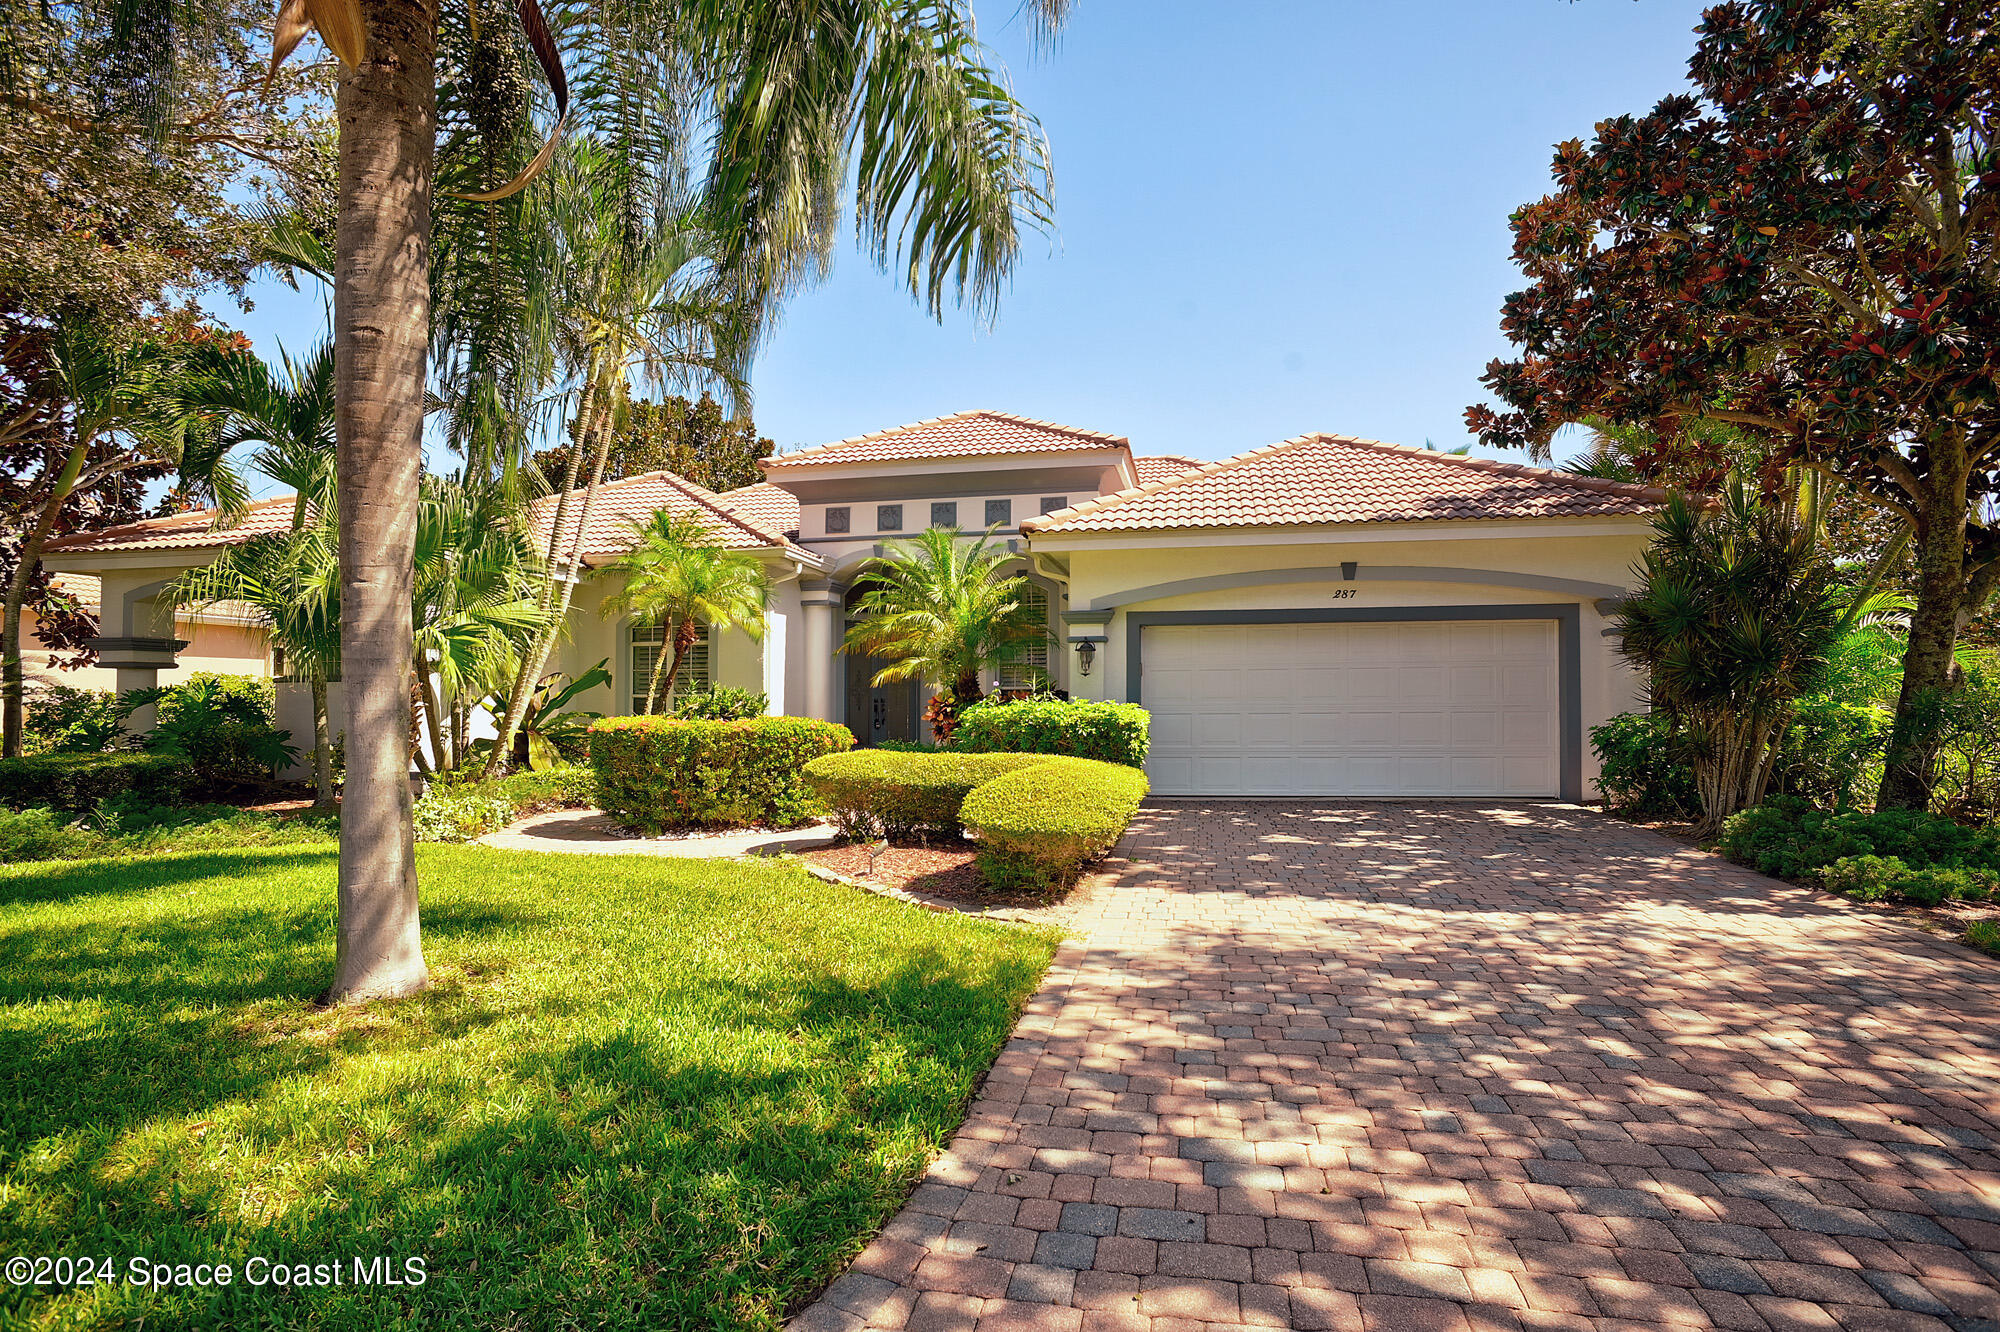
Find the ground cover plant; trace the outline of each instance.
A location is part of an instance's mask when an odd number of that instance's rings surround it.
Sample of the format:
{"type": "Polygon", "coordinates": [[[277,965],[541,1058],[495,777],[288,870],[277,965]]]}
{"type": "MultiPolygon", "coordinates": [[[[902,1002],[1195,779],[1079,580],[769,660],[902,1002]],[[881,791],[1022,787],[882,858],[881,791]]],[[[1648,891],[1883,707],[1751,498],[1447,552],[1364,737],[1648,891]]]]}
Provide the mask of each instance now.
{"type": "Polygon", "coordinates": [[[57,1327],[382,1329],[528,1327],[769,1329],[859,1249],[946,1139],[1053,952],[1052,935],[921,910],[816,880],[789,863],[562,857],[451,847],[419,848],[431,989],[391,1006],[315,1008],[304,1000],[330,974],[335,848],[319,846],[0,868],[0,1248],[9,1253],[131,1253],[139,1235],[153,1260],[309,1259],[353,1255],[425,1260],[422,1287],[273,1287],[155,1293],[125,1285],[54,1295],[11,1287],[0,1292],[0,1324],[57,1327]]]}

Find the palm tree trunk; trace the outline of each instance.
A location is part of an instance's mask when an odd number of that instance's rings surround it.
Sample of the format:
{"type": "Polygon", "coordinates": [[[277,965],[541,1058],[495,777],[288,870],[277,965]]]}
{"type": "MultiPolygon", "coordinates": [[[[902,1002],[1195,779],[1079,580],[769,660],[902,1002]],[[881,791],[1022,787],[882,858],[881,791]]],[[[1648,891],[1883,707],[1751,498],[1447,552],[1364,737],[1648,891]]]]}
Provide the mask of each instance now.
{"type": "Polygon", "coordinates": [[[57,474],[35,525],[21,544],[7,590],[3,621],[0,625],[0,758],[20,758],[24,740],[24,667],[20,639],[26,592],[46,543],[87,459],[89,440],[79,440],[73,445],[61,471],[57,474]]]}
{"type": "Polygon", "coordinates": [[[591,370],[579,414],[579,428],[565,476],[565,490],[557,497],[547,562],[547,580],[539,607],[548,615],[545,625],[530,638],[511,692],[506,713],[499,723],[495,743],[481,774],[490,779],[511,749],[536,683],[540,679],[571,601],[587,523],[605,467],[611,435],[609,389],[600,383],[600,373],[591,370]],[[590,476],[565,561],[558,562],[556,547],[563,534],[570,494],[574,490],[582,457],[594,434],[598,437],[590,476]]]}
{"type": "Polygon", "coordinates": [[[328,713],[328,691],[326,681],[314,677],[310,683],[314,736],[315,797],[312,810],[323,813],[335,808],[332,773],[332,751],[328,713]]]}
{"type": "Polygon", "coordinates": [[[645,710],[647,715],[655,715],[658,710],[658,701],[663,695],[663,681],[665,686],[664,696],[671,700],[672,686],[682,666],[687,649],[683,642],[679,622],[669,622],[670,637],[674,645],[669,668],[664,674],[659,669],[656,661],[649,687],[645,710]]]}
{"type": "Polygon", "coordinates": [[[342,672],[348,715],[347,776],[341,820],[336,973],[324,999],[339,1002],[405,995],[425,987],[429,974],[422,954],[407,748],[412,640],[411,595],[429,329],[430,216],[435,146],[435,7],[427,0],[362,0],[368,47],[359,67],[342,69],[338,93],[339,175],[335,311],[338,505],[342,591],[342,672]]]}

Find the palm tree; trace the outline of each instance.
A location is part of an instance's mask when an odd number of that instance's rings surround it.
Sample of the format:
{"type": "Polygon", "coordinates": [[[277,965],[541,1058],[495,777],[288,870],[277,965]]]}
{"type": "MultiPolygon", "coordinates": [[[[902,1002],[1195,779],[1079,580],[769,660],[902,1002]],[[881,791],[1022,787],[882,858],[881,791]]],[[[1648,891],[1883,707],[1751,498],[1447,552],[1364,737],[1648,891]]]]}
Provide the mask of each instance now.
{"type": "Polygon", "coordinates": [[[565,155],[545,195],[554,261],[551,298],[558,345],[576,391],[575,436],[553,506],[541,607],[548,624],[521,659],[485,770],[490,776],[505,757],[570,606],[591,513],[635,373],[662,385],[695,374],[720,381],[739,397],[755,329],[747,308],[716,276],[714,233],[698,219],[669,215],[667,199],[633,199],[631,170],[601,145],[584,142],[565,155]]]}
{"type": "Polygon", "coordinates": [[[287,672],[308,682],[312,699],[315,811],[326,812],[335,807],[331,741],[327,708],[328,684],[340,667],[340,574],[337,556],[337,531],[330,511],[291,531],[260,536],[230,548],[209,565],[187,571],[172,589],[177,604],[196,607],[229,600],[250,605],[265,619],[271,640],[283,651],[287,672]]]}
{"type": "Polygon", "coordinates": [[[451,770],[467,758],[468,708],[510,670],[546,619],[533,593],[538,560],[509,512],[506,497],[500,487],[432,476],[423,482],[415,550],[412,620],[416,687],[437,771],[451,770]]]}
{"type": "MultiPolygon", "coordinates": [[[[863,236],[880,263],[903,262],[906,283],[939,311],[946,293],[990,307],[1018,250],[1017,224],[1048,217],[1046,154],[1038,131],[974,39],[968,3],[830,0],[778,5],[711,0],[667,7],[611,0],[569,12],[561,45],[589,88],[608,143],[666,142],[684,164],[697,144],[709,148],[704,203],[730,236],[724,266],[759,312],[823,273],[838,222],[840,190],[852,178],[863,236]],[[681,91],[683,116],[658,116],[661,87],[681,91]]],[[[342,61],[335,107],[340,131],[334,285],[343,676],[348,694],[348,767],[341,841],[337,961],[329,1001],[404,995],[424,985],[405,742],[411,657],[410,599],[431,319],[429,261],[439,136],[439,41],[491,41],[496,23],[441,22],[431,0],[284,0],[273,52],[281,60],[313,25],[342,61]]],[[[172,113],[173,63],[185,53],[168,35],[182,7],[167,0],[131,0],[119,7],[134,82],[162,120],[172,113]]],[[[539,137],[523,100],[463,136],[474,158],[489,162],[518,152],[495,136],[539,137]]],[[[533,0],[521,0],[530,45],[556,84],[562,67],[533,0]]],[[[1046,25],[1060,20],[1068,0],[1034,0],[1046,25]]],[[[455,50],[454,68],[480,69],[470,50],[455,50]]]]}
{"type": "Polygon", "coordinates": [[[866,589],[857,602],[858,622],[847,632],[842,652],[890,659],[870,683],[882,685],[921,677],[940,689],[940,704],[932,721],[942,740],[948,736],[958,714],[982,696],[981,676],[991,669],[1014,661],[1030,646],[1046,638],[1046,629],[1026,610],[1022,594],[1027,580],[1021,575],[1002,576],[1001,569],[1011,556],[982,536],[967,542],[956,528],[930,528],[914,540],[897,543],[864,571],[866,589]]]}
{"type": "Polygon", "coordinates": [[[1612,617],[1622,654],[1650,671],[1654,702],[1688,730],[1702,810],[1696,835],[1717,836],[1726,817],[1761,800],[1796,699],[1819,688],[1840,638],[1853,622],[1857,593],[1836,582],[1833,565],[1804,506],[1796,503],[1765,503],[1741,477],[1730,477],[1717,504],[1703,506],[1677,495],[1654,521],[1654,539],[1637,568],[1641,588],[1612,617]]]}
{"type": "Polygon", "coordinates": [[[331,340],[321,342],[300,361],[281,350],[275,368],[248,352],[223,356],[190,384],[187,401],[194,410],[221,414],[221,446],[226,450],[253,443],[249,464],[288,489],[296,496],[291,528],[301,531],[313,515],[333,512],[337,445],[335,413],[335,356],[331,340]]]}
{"type": "Polygon", "coordinates": [[[662,626],[673,651],[667,669],[652,668],[644,711],[653,714],[662,698],[670,699],[686,657],[705,625],[713,636],[732,628],[742,628],[752,639],[761,642],[769,593],[769,577],[761,564],[747,555],[722,549],[710,532],[694,516],[661,510],[643,522],[629,522],[631,549],[606,566],[606,573],[617,585],[602,605],[603,614],[630,614],[644,624],[662,626]]]}

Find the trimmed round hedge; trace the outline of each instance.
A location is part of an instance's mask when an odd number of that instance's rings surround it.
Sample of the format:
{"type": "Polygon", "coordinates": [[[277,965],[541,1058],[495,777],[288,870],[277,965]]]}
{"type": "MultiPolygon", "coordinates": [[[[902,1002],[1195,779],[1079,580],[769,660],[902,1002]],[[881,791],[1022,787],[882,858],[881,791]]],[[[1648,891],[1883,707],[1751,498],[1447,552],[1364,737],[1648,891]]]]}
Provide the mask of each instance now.
{"type": "Polygon", "coordinates": [[[873,749],[827,755],[810,761],[802,775],[849,836],[905,837],[921,832],[954,835],[960,831],[959,810],[968,793],[981,784],[1006,773],[1047,761],[1047,755],[1002,753],[979,754],[933,753],[873,749]]]}
{"type": "Polygon", "coordinates": [[[803,775],[851,836],[901,836],[921,831],[951,834],[967,828],[979,839],[978,862],[983,876],[992,887],[1052,889],[1072,884],[1082,867],[1114,845],[1149,789],[1144,773],[1123,765],[1057,755],[1009,753],[917,753],[870,750],[825,756],[806,763],[803,775]]]}
{"type": "Polygon", "coordinates": [[[844,726],[814,719],[782,716],[725,721],[685,720],[656,716],[606,718],[591,725],[588,739],[597,805],[625,825],[648,833],[693,826],[793,826],[821,811],[800,772],[811,760],[851,748],[854,735],[844,726]]]}
{"type": "Polygon", "coordinates": [[[1034,698],[1013,701],[985,700],[963,709],[951,737],[952,748],[966,752],[1008,752],[1074,756],[1142,768],[1148,754],[1150,713],[1136,703],[1034,698]]]}
{"type": "Polygon", "coordinates": [[[1142,770],[1094,760],[1055,756],[1044,763],[1000,776],[972,790],[961,807],[960,818],[979,840],[977,857],[981,874],[992,888],[1061,888],[1073,883],[1083,866],[1110,850],[1124,831],[1150,787],[1142,770]]]}

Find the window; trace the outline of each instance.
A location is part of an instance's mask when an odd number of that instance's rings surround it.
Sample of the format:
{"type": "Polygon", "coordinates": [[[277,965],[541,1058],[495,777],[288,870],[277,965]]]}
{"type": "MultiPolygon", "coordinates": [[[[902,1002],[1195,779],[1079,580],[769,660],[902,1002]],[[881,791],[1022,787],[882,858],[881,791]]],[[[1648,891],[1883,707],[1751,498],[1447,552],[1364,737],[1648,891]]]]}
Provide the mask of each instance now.
{"type": "MultiPolygon", "coordinates": [[[[631,713],[635,715],[644,713],[655,668],[671,662],[671,649],[667,646],[664,626],[636,624],[629,627],[631,696],[631,713]]],[[[678,697],[694,687],[707,687],[712,681],[710,663],[710,634],[708,625],[701,625],[697,640],[688,650],[675,683],[674,694],[678,697]]],[[[660,711],[667,711],[666,700],[660,700],[660,711]]]]}
{"type": "Polygon", "coordinates": [[[1012,522],[1011,500],[1005,499],[985,501],[985,527],[1008,526],[1012,522]]]}
{"type": "Polygon", "coordinates": [[[1068,507],[1068,502],[1066,496],[1047,496],[1040,500],[1040,513],[1045,515],[1068,507]]]}
{"type": "Polygon", "coordinates": [[[830,534],[844,534],[850,532],[850,508],[846,506],[828,507],[825,516],[825,531],[830,534]]]}
{"type": "MultiPolygon", "coordinates": [[[[1025,690],[1050,686],[1054,683],[1049,671],[1051,646],[1045,638],[1031,644],[1012,662],[1000,669],[998,679],[999,687],[1004,690],[1025,690]]],[[[1023,584],[1021,603],[1028,617],[1046,629],[1049,616],[1048,592],[1042,585],[1032,582],[1023,584]]]]}
{"type": "Polygon", "coordinates": [[[957,526],[957,504],[953,502],[933,502],[930,507],[930,526],[950,528],[957,526]]]}
{"type": "Polygon", "coordinates": [[[877,531],[901,531],[903,527],[903,506],[899,504],[877,505],[877,531]]]}

